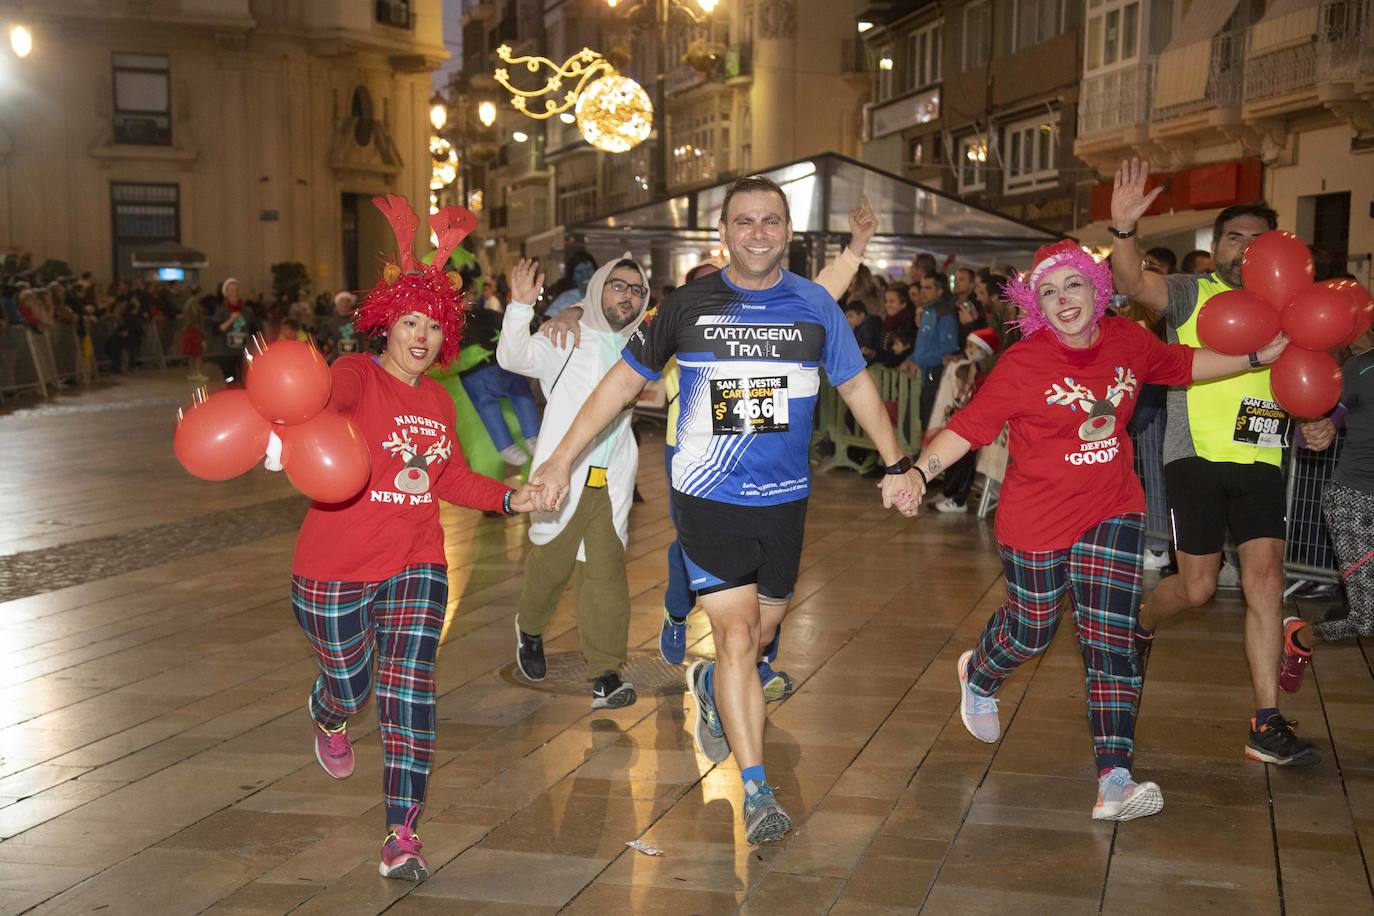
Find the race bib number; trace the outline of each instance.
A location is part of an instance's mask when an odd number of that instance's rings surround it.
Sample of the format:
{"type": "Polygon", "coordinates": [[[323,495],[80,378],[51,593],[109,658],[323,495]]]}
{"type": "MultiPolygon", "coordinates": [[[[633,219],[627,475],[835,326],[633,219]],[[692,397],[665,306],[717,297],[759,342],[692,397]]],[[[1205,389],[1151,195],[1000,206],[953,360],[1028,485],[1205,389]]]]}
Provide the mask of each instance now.
{"type": "Polygon", "coordinates": [[[1282,448],[1286,444],[1289,422],[1288,414],[1275,402],[1253,397],[1244,397],[1241,402],[1235,423],[1233,441],[1263,448],[1282,448]]]}
{"type": "Polygon", "coordinates": [[[787,378],[783,376],[747,379],[711,379],[712,432],[717,435],[728,435],[780,432],[788,430],[788,411],[787,378]]]}

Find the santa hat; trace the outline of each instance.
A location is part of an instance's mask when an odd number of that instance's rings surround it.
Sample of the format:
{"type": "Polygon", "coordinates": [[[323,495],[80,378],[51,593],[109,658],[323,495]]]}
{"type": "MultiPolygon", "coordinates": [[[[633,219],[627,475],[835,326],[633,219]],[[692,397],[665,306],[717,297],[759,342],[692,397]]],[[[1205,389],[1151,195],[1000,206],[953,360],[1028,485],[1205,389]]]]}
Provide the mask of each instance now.
{"type": "Polygon", "coordinates": [[[1060,267],[1071,266],[1077,269],[1093,284],[1095,292],[1094,324],[1101,320],[1113,294],[1111,271],[1108,264],[1097,259],[1074,241],[1066,239],[1052,245],[1041,247],[1036,253],[1033,267],[1025,279],[1014,277],[1003,286],[1003,295],[1021,307],[1022,316],[1013,323],[1020,331],[1023,338],[1028,338],[1041,330],[1052,327],[1040,306],[1037,288],[1040,281],[1047,273],[1060,267]]]}
{"type": "Polygon", "coordinates": [[[976,344],[989,356],[993,355],[1001,346],[1001,339],[995,330],[989,327],[985,327],[970,332],[968,339],[976,344]]]}
{"type": "Polygon", "coordinates": [[[235,278],[230,277],[224,280],[221,285],[220,290],[221,296],[227,296],[227,289],[230,284],[237,284],[240,282],[235,278]]]}
{"type": "Polygon", "coordinates": [[[439,242],[431,263],[427,265],[415,258],[413,247],[419,221],[405,197],[390,194],[372,200],[387,219],[397,240],[399,263],[388,263],[384,269],[382,279],[367,295],[353,317],[355,329],[366,334],[386,334],[400,317],[413,312],[420,312],[439,322],[445,336],[436,361],[441,368],[456,358],[466,317],[461,300],[462,278],[456,273],[444,273],[443,266],[460,243],[476,226],[477,220],[472,212],[460,207],[446,207],[429,217],[429,224],[439,242]]]}

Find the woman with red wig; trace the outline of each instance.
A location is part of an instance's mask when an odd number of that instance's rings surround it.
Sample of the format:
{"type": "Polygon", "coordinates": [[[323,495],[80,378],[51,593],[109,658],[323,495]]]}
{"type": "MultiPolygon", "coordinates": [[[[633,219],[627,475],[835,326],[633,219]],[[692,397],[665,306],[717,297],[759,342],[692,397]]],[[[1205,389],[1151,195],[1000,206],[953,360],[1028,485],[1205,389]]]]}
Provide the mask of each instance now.
{"type": "Polygon", "coordinates": [[[440,244],[432,267],[419,263],[412,251],[418,220],[403,197],[374,198],[399,240],[400,265],[388,264],[382,281],[370,292],[354,318],[359,333],[385,336],[382,355],[345,355],[333,363],[330,409],[350,419],[367,443],[371,459],[370,481],[360,494],[343,504],[312,504],[299,533],[292,569],[292,604],[297,618],[316,653],[320,670],[308,703],[316,758],[329,776],[342,780],[354,772],[354,756],[345,724],[374,692],[383,746],[383,785],[388,833],[381,850],[380,875],[419,881],[429,876],[415,827],[425,796],[435,743],[435,660],[448,600],[447,564],[438,501],[513,515],[534,508],[533,488],[512,489],[467,467],[456,438],[454,403],[442,386],[424,375],[433,364],[446,365],[456,357],[464,319],[458,286],[440,267],[476,222],[470,212],[450,207],[430,218],[440,244]]]}
{"type": "MultiPolygon", "coordinates": [[[[1087,695],[1098,783],[1093,819],[1126,820],[1162,811],[1163,795],[1153,782],[1136,783],[1132,775],[1134,728],[1143,672],[1133,644],[1142,585],[1144,495],[1134,470],[1131,440],[1126,430],[1142,384],[1182,385],[1255,369],[1248,358],[1164,343],[1128,319],[1103,316],[1113,293],[1110,268],[1069,240],[1038,250],[1031,273],[1006,284],[1005,293],[1021,307],[1021,341],[1004,353],[977,394],[924,449],[915,466],[924,483],[969,451],[992,441],[1008,423],[1011,462],[1000,493],[995,527],[1007,585],[1007,600],[991,617],[977,646],[958,659],[962,723],[976,739],[993,744],[1001,735],[995,693],[1018,666],[1049,648],[1065,594],[1071,597],[1080,649],[1087,669],[1087,695]]],[[[1274,361],[1288,341],[1281,334],[1258,354],[1259,365],[1274,361]]]]}

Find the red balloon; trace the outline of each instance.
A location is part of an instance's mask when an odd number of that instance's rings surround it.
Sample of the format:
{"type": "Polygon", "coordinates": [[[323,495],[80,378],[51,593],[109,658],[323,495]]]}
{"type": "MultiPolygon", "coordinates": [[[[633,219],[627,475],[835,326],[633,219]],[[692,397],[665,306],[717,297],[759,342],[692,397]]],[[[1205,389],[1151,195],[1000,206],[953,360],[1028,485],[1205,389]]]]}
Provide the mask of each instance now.
{"type": "Polygon", "coordinates": [[[1283,330],[1293,343],[1305,349],[1322,350],[1341,345],[1350,335],[1356,325],[1356,312],[1353,300],[1342,291],[1323,284],[1316,284],[1300,292],[1282,311],[1281,320],[1283,330]]]}
{"type": "Polygon", "coordinates": [[[1374,298],[1366,288],[1354,280],[1326,280],[1316,286],[1330,288],[1338,291],[1349,299],[1355,311],[1355,324],[1350,335],[1341,344],[1348,345],[1365,334],[1374,323],[1374,298]]]}
{"type": "Polygon", "coordinates": [[[180,415],[174,435],[174,451],[182,466],[193,475],[202,479],[216,481],[227,480],[245,473],[264,456],[271,425],[257,413],[243,389],[226,389],[201,400],[180,415]]]}
{"type": "Polygon", "coordinates": [[[1198,318],[1198,335],[1204,345],[1217,352],[1228,355],[1243,355],[1259,350],[1278,334],[1280,326],[1279,315],[1268,303],[1247,290],[1229,290],[1218,293],[1207,300],[1198,318]]]}
{"type": "Polygon", "coordinates": [[[370,456],[368,448],[360,433],[350,421],[336,413],[325,410],[303,423],[277,429],[283,442],[282,461],[287,476],[298,490],[313,500],[323,503],[338,503],[346,501],[357,495],[366,485],[370,477],[370,456]]]}
{"type": "Polygon", "coordinates": [[[279,339],[258,352],[250,352],[245,385],[250,399],[260,414],[271,422],[288,425],[301,424],[321,412],[328,401],[331,387],[330,369],[313,345],[289,339],[279,339]]]}
{"type": "Polygon", "coordinates": [[[1342,388],[1342,379],[1339,367],[1328,353],[1289,345],[1271,366],[1271,386],[1278,403],[1292,415],[1302,418],[1313,418],[1325,415],[1339,400],[1342,388]]]}
{"type": "Polygon", "coordinates": [[[1313,261],[1308,247],[1293,234],[1285,231],[1275,230],[1264,233],[1252,242],[1243,256],[1241,270],[1243,288],[1266,300],[1275,308],[1281,310],[1300,292],[1312,284],[1314,276],[1313,261]]]}

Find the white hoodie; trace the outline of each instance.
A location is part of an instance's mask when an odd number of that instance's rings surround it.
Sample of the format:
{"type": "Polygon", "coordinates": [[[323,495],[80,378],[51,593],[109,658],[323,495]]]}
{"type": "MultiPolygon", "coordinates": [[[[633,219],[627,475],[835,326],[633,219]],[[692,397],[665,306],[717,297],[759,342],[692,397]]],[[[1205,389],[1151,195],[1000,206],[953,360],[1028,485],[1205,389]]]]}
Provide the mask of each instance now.
{"type": "MultiPolygon", "coordinates": [[[[542,335],[531,335],[529,326],[533,313],[533,304],[511,302],[506,310],[496,354],[498,363],[506,370],[539,380],[547,402],[532,466],[539,467],[563,439],[584,402],[619,358],[619,352],[641,322],[648,302],[642,302],[639,315],[620,332],[611,331],[601,309],[602,290],[617,262],[633,258],[629,252],[601,266],[593,276],[582,303],[581,339],[576,349],[559,348],[542,335]]],[[[630,430],[631,410],[624,410],[577,458],[571,469],[569,495],[560,513],[531,512],[530,540],[535,544],[546,544],[559,534],[575,512],[596,452],[605,452],[604,443],[609,442],[609,455],[605,460],[608,488],[617,533],[623,544],[628,544],[628,518],[632,503],[638,456],[637,445],[630,430]]],[[[640,267],[640,283],[647,288],[649,281],[640,267]]],[[[577,558],[585,561],[585,549],[580,545],[577,558]]]]}

